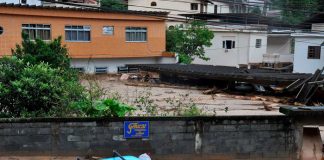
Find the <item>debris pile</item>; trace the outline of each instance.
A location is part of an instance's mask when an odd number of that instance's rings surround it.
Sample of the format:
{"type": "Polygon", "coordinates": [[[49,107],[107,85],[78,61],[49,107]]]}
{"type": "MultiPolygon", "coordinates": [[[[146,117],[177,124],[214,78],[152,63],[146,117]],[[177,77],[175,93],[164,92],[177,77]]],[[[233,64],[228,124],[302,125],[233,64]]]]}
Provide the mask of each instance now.
{"type": "MultiPolygon", "coordinates": [[[[261,94],[283,97],[290,97],[289,100],[278,100],[281,101],[285,101],[286,104],[297,104],[304,105],[310,104],[314,105],[310,100],[316,95],[323,95],[324,91],[323,87],[324,81],[324,77],[322,74],[324,69],[319,69],[313,74],[285,73],[271,70],[257,69],[242,69],[233,67],[202,65],[163,64],[144,64],[142,65],[129,65],[129,67],[138,67],[141,72],[139,72],[142,77],[142,82],[151,82],[158,83],[161,81],[173,84],[180,84],[191,83],[188,85],[205,86],[211,86],[213,87],[202,92],[204,94],[213,95],[218,93],[225,92],[235,93],[239,91],[238,95],[242,95],[254,93],[261,94]]],[[[323,96],[319,100],[324,100],[323,96]]]]}

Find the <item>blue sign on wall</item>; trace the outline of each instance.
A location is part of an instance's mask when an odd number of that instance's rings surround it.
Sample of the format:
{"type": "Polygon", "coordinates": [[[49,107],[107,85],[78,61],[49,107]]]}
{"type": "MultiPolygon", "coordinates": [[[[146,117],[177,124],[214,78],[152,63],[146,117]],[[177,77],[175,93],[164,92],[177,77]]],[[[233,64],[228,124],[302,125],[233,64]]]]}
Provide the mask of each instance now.
{"type": "Polygon", "coordinates": [[[125,121],[124,124],[124,137],[125,139],[130,138],[149,138],[149,121],[125,121]]]}

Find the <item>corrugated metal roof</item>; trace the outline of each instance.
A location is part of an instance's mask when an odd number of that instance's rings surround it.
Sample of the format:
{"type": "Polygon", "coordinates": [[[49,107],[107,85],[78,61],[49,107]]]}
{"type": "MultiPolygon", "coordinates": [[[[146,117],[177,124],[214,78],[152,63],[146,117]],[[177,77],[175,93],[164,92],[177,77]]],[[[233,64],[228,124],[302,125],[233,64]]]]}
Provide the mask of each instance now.
{"type": "MultiPolygon", "coordinates": [[[[45,6],[27,5],[18,4],[8,3],[0,3],[0,7],[7,7],[24,8],[43,9],[63,10],[76,11],[98,12],[109,13],[115,13],[134,14],[142,15],[157,16],[165,16],[169,14],[169,12],[157,11],[143,11],[125,10],[111,10],[103,9],[99,7],[87,6],[88,5],[71,4],[71,5],[75,6],[79,6],[78,7],[65,7],[49,6],[45,6]]],[[[68,5],[70,4],[63,3],[61,4],[65,4],[68,5]]]]}

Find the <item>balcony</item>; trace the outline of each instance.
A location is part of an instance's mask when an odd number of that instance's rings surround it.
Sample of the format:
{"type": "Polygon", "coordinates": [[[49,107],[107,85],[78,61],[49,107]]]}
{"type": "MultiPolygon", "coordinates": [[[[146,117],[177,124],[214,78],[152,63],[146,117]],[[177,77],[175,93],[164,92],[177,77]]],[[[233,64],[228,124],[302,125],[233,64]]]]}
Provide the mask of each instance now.
{"type": "Polygon", "coordinates": [[[292,63],[293,61],[293,56],[295,55],[291,54],[285,54],[275,53],[268,54],[270,53],[268,53],[263,55],[263,63],[275,64],[282,63],[292,63]]]}

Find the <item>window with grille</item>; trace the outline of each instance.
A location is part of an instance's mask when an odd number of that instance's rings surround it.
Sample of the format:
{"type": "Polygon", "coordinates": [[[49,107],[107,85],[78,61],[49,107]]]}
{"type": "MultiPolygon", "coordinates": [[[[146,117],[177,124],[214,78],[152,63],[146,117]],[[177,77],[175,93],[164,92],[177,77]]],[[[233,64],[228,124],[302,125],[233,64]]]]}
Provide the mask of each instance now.
{"type": "Polygon", "coordinates": [[[308,49],[308,59],[320,59],[321,53],[321,46],[309,46],[308,49]]]}
{"type": "Polygon", "coordinates": [[[231,40],[227,40],[223,41],[223,48],[227,49],[231,49],[235,48],[235,41],[231,40]]]}
{"type": "Polygon", "coordinates": [[[126,41],[129,42],[146,42],[147,40],[147,28],[143,27],[126,27],[126,41]]]}
{"type": "Polygon", "coordinates": [[[0,36],[3,32],[3,27],[0,26],[0,36]]]}
{"type": "Polygon", "coordinates": [[[39,39],[44,40],[51,40],[51,26],[47,24],[22,24],[22,30],[28,37],[31,40],[39,39]]]}
{"type": "Polygon", "coordinates": [[[198,10],[198,3],[191,3],[191,10],[198,10]]]}
{"type": "Polygon", "coordinates": [[[95,72],[96,74],[107,73],[108,69],[108,67],[95,67],[95,72]]]}
{"type": "Polygon", "coordinates": [[[152,3],[151,1],[151,6],[157,6],[157,3],[153,1],[152,3]]]}
{"type": "Polygon", "coordinates": [[[89,42],[91,39],[91,34],[90,36],[91,28],[90,26],[65,26],[65,39],[66,41],[83,42],[89,42]]]}
{"type": "Polygon", "coordinates": [[[262,39],[256,39],[256,43],[255,48],[261,48],[262,43],[262,39]]]}

